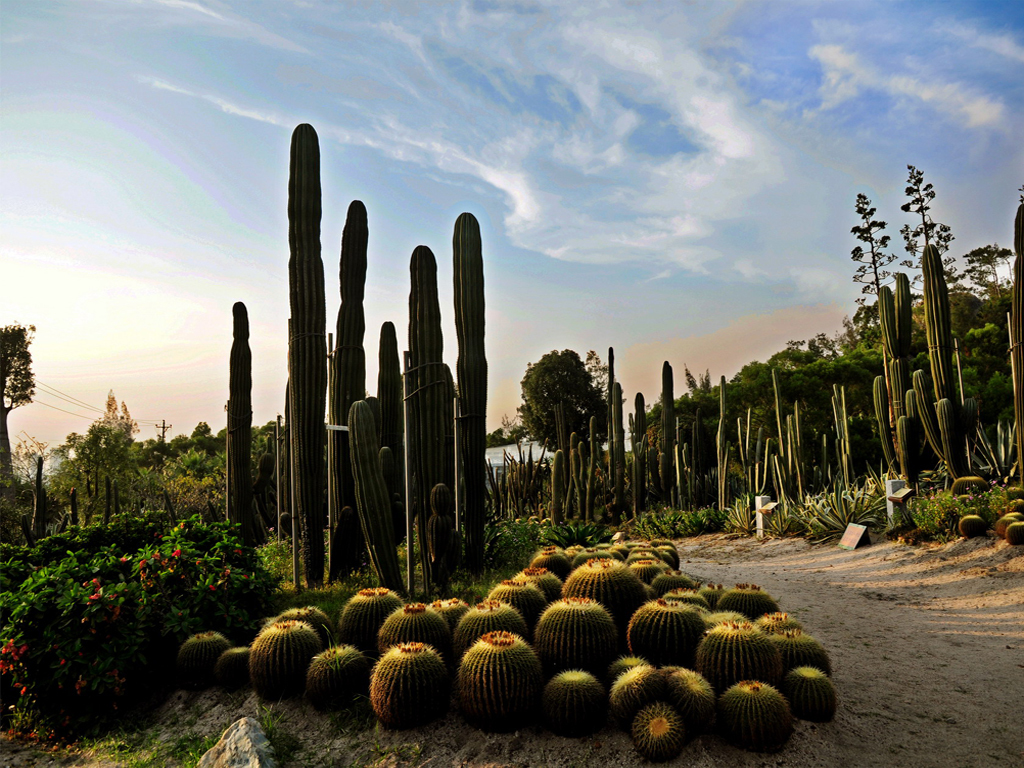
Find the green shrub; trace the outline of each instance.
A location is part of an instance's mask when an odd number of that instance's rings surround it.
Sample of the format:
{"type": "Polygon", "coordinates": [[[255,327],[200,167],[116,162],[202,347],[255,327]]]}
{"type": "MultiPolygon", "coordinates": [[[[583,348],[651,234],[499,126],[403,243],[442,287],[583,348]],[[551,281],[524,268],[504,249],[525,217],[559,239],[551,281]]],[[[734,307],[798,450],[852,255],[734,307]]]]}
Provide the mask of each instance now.
{"type": "Polygon", "coordinates": [[[569,522],[557,525],[541,525],[540,540],[545,543],[559,546],[563,548],[573,545],[592,547],[600,543],[609,542],[613,534],[612,530],[600,524],[579,522],[569,522]]]}
{"type": "Polygon", "coordinates": [[[643,516],[632,528],[633,535],[649,540],[658,539],[674,539],[683,538],[720,531],[725,528],[728,514],[708,507],[707,509],[674,511],[652,512],[643,516]]]}
{"type": "Polygon", "coordinates": [[[248,642],[255,619],[266,614],[275,582],[261,565],[255,550],[245,547],[227,522],[203,523],[198,517],[151,533],[152,517],[144,516],[133,521],[125,517],[111,523],[75,530],[71,538],[82,545],[56,558],[57,544],[51,537],[25,556],[31,565],[25,578],[0,593],[0,611],[4,618],[0,644],[0,670],[20,694],[15,706],[26,729],[47,736],[79,733],[99,724],[125,697],[152,689],[154,669],[174,669],[173,655],[181,641],[196,632],[211,630],[248,642]],[[133,550],[124,549],[141,541],[147,541],[133,550]]]}

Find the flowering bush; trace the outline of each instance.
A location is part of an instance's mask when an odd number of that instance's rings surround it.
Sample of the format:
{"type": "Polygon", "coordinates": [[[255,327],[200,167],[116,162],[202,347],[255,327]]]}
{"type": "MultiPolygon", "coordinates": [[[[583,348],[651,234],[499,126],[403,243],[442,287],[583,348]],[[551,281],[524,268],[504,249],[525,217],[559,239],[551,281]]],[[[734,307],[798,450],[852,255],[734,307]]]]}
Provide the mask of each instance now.
{"type": "Polygon", "coordinates": [[[958,524],[961,517],[970,514],[980,515],[991,526],[1006,503],[1005,489],[995,485],[991,490],[981,493],[974,493],[961,496],[954,496],[947,492],[918,496],[911,501],[911,516],[921,537],[945,542],[959,537],[958,524]]]}
{"type": "MultiPolygon", "coordinates": [[[[173,666],[173,653],[184,637],[201,630],[215,630],[247,642],[258,619],[266,613],[275,583],[251,548],[244,547],[227,522],[206,524],[194,517],[168,530],[151,531],[149,542],[130,552],[111,542],[94,549],[68,549],[62,558],[39,563],[37,551],[2,563],[0,570],[10,588],[0,594],[4,622],[0,642],[0,672],[14,688],[21,720],[30,723],[38,735],[50,737],[87,730],[112,711],[126,695],[142,693],[173,666]],[[26,575],[20,583],[6,579],[20,572],[26,575]]],[[[107,541],[100,532],[82,532],[80,536],[107,541]]],[[[136,528],[148,528],[153,521],[142,519],[136,528]]]]}

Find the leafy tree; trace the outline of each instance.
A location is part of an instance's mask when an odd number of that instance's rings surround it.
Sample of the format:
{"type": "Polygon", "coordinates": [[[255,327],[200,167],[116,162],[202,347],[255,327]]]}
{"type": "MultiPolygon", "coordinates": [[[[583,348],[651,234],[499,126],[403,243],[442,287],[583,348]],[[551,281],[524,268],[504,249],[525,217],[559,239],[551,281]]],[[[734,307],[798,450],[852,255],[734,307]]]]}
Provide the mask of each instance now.
{"type": "Polygon", "coordinates": [[[13,409],[30,403],[34,394],[34,378],[31,368],[31,356],[29,349],[36,327],[14,324],[0,328],[0,486],[5,496],[9,496],[9,488],[13,480],[12,456],[7,419],[9,414],[13,409]]]}
{"type": "Polygon", "coordinates": [[[589,369],[577,352],[567,349],[560,352],[555,350],[546,354],[536,363],[530,363],[521,382],[523,403],[517,411],[526,430],[534,439],[555,444],[557,437],[555,409],[559,403],[563,406],[568,430],[577,432],[581,437],[589,434],[589,421],[592,415],[598,418],[599,439],[604,439],[606,428],[605,392],[599,386],[600,359],[593,353],[595,361],[589,369]]]}
{"type": "Polygon", "coordinates": [[[491,448],[520,442],[527,437],[526,430],[522,423],[521,419],[517,414],[514,418],[510,418],[506,415],[502,417],[501,426],[497,429],[487,435],[486,447],[491,448]]]}
{"type": "Polygon", "coordinates": [[[1012,251],[997,244],[992,244],[976,248],[964,255],[965,268],[963,273],[972,283],[989,297],[1001,297],[1005,291],[1010,290],[1010,281],[1000,277],[998,271],[1001,266],[1009,266],[1013,257],[1012,251]]]}
{"type": "MultiPolygon", "coordinates": [[[[919,271],[921,270],[920,257],[926,245],[933,244],[941,254],[947,252],[954,237],[948,225],[935,222],[929,214],[931,201],[935,199],[935,192],[931,183],[924,184],[922,172],[912,165],[908,165],[908,179],[905,194],[911,200],[900,207],[903,212],[910,213],[920,218],[920,223],[912,227],[908,224],[901,228],[906,250],[911,257],[900,262],[902,266],[919,271]]],[[[955,266],[954,256],[943,257],[943,263],[947,285],[959,282],[960,276],[955,266]]]]}
{"type": "Polygon", "coordinates": [[[121,431],[131,440],[139,431],[138,423],[132,419],[126,404],[122,401],[119,408],[114,392],[110,390],[107,398],[104,416],[100,418],[99,422],[114,429],[121,431]]]}
{"type": "MultiPolygon", "coordinates": [[[[851,232],[857,239],[866,244],[867,249],[859,245],[852,250],[851,257],[858,265],[854,273],[853,282],[862,283],[862,294],[872,294],[877,297],[884,281],[893,274],[884,268],[895,260],[896,256],[886,252],[890,239],[889,235],[880,234],[887,226],[887,222],[873,219],[876,211],[868,197],[858,193],[855,205],[856,212],[861,218],[861,224],[852,228],[851,232]]],[[[867,299],[863,296],[856,300],[858,305],[864,306],[867,299]]]]}

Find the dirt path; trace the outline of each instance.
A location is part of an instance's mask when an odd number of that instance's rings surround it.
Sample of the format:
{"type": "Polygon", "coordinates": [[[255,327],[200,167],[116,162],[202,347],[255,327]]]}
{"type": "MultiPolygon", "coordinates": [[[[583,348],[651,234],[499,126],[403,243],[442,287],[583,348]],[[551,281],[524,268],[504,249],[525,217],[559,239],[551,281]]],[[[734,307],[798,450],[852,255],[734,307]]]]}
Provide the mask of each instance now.
{"type": "MultiPolygon", "coordinates": [[[[683,570],[710,582],[758,582],[823,643],[831,656],[841,703],[835,721],[820,725],[800,722],[784,751],[769,755],[743,752],[711,734],[694,739],[673,764],[707,768],[737,768],[750,766],[952,768],[1024,765],[1020,718],[1024,703],[1024,548],[1012,548],[990,537],[917,549],[883,542],[851,552],[794,539],[759,541],[715,535],[686,540],[679,545],[683,570]]],[[[469,729],[456,713],[421,729],[392,733],[373,729],[356,733],[351,718],[318,715],[303,700],[276,704],[268,711],[277,731],[291,738],[294,754],[288,766],[404,765],[428,766],[642,766],[626,734],[608,728],[590,739],[566,740],[536,728],[498,736],[469,729]]],[[[178,692],[154,713],[156,739],[171,739],[185,732],[211,737],[242,715],[269,716],[252,693],[178,692]]],[[[13,759],[0,759],[0,765],[109,766],[84,755],[44,756],[22,751],[13,759]]]]}

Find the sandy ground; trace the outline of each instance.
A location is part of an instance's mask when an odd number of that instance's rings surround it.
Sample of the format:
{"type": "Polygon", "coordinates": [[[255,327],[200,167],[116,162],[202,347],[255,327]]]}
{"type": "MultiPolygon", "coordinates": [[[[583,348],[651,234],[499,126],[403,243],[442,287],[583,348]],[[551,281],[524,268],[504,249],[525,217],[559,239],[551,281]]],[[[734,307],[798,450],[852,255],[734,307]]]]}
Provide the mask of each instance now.
{"type": "MultiPolygon", "coordinates": [[[[800,721],[786,748],[775,754],[754,754],[734,748],[715,735],[698,736],[671,765],[728,768],[751,766],[953,768],[1024,765],[1024,730],[1020,727],[1024,698],[1024,550],[991,538],[958,541],[947,545],[911,547],[883,542],[851,552],[794,539],[759,541],[717,535],[685,540],[679,546],[683,570],[708,582],[758,582],[823,643],[831,656],[841,704],[834,722],[816,725],[800,721]]],[[[300,746],[289,766],[407,765],[412,766],[642,766],[626,734],[609,728],[582,741],[560,738],[537,728],[495,736],[468,728],[457,713],[420,729],[392,733],[372,729],[353,736],[343,717],[319,715],[303,701],[272,706],[278,729],[297,738],[300,746]]],[[[252,693],[178,692],[152,713],[158,738],[171,739],[186,731],[213,736],[238,717],[266,713],[252,693]]],[[[87,754],[47,754],[5,741],[0,765],[107,768],[116,764],[87,754]]]]}

